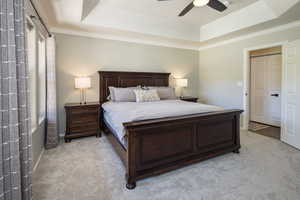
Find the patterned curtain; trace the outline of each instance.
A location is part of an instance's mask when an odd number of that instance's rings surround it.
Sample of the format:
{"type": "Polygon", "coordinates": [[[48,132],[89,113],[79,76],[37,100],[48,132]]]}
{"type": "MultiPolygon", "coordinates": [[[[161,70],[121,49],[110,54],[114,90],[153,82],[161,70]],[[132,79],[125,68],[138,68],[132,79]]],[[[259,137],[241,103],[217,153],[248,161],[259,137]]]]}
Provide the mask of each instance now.
{"type": "Polygon", "coordinates": [[[58,140],[57,117],[56,96],[56,73],[55,66],[56,68],[55,62],[56,64],[55,57],[55,40],[53,35],[52,37],[48,38],[46,43],[47,45],[47,119],[46,140],[46,148],[53,148],[57,146],[58,144],[58,140]]]}
{"type": "Polygon", "coordinates": [[[25,35],[24,0],[0,0],[0,56],[1,60],[0,83],[0,164],[0,200],[28,200],[32,199],[32,184],[31,180],[32,174],[32,159],[31,138],[28,97],[29,97],[28,82],[28,70],[26,64],[25,35]]]}

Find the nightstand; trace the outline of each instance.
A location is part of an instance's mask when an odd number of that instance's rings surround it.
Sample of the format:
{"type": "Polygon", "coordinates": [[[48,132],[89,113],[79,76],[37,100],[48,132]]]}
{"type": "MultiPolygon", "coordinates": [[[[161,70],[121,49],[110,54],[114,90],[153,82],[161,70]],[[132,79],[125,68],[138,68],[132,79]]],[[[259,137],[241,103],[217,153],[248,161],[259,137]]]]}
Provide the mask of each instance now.
{"type": "Polygon", "coordinates": [[[191,102],[195,102],[195,104],[198,100],[198,98],[196,97],[191,97],[188,96],[184,97],[180,97],[180,100],[191,102]]]}
{"type": "Polygon", "coordinates": [[[85,104],[73,103],[69,103],[65,104],[66,118],[66,134],[64,138],[66,142],[70,142],[72,139],[87,136],[94,136],[99,137],[101,136],[100,125],[100,104],[98,103],[93,103],[92,102],[85,104]]]}

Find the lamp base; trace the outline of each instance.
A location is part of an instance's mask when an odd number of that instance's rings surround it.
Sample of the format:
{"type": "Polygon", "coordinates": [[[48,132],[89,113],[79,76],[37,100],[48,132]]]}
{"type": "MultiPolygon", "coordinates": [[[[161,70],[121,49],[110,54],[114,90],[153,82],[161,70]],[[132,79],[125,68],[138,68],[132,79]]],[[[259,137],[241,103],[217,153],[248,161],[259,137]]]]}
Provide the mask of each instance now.
{"type": "Polygon", "coordinates": [[[86,99],[86,93],[85,89],[80,89],[80,105],[85,104],[86,105],[87,104],[86,99]]]}

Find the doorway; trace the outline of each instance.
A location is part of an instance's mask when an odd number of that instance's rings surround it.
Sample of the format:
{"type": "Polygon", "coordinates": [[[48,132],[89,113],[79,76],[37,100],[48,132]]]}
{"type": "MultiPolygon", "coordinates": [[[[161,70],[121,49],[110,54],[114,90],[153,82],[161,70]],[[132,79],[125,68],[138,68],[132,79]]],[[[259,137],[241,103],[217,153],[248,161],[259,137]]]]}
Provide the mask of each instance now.
{"type": "Polygon", "coordinates": [[[277,139],[280,139],[281,113],[281,106],[282,64],[282,46],[276,46],[274,47],[261,49],[249,51],[249,59],[250,63],[249,80],[250,81],[249,86],[249,125],[248,130],[253,132],[259,134],[277,139]]]}
{"type": "Polygon", "coordinates": [[[257,47],[247,48],[243,51],[244,56],[243,71],[243,106],[244,112],[241,119],[242,123],[242,130],[248,130],[250,118],[250,100],[249,96],[250,90],[250,52],[255,50],[268,48],[280,46],[282,47],[282,55],[283,59],[282,66],[281,109],[281,129],[280,140],[300,150],[300,127],[298,122],[300,117],[300,87],[296,87],[300,84],[300,70],[298,70],[300,65],[300,40],[296,40],[294,41],[284,41],[272,44],[265,45],[257,47]]]}

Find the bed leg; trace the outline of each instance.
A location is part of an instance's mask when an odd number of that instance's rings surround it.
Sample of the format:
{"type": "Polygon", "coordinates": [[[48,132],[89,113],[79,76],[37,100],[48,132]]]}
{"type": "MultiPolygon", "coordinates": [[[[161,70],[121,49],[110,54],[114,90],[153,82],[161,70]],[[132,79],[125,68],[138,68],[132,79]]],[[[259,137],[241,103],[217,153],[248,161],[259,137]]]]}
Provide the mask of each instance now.
{"type": "Polygon", "coordinates": [[[238,154],[240,153],[239,149],[235,150],[232,152],[238,154]]]}
{"type": "Polygon", "coordinates": [[[136,187],[136,181],[131,178],[126,174],[126,181],[127,179],[126,187],[127,189],[132,190],[136,187]]]}
{"type": "Polygon", "coordinates": [[[131,182],[133,183],[127,183],[126,186],[127,189],[132,190],[136,187],[136,182],[131,182]]]}

